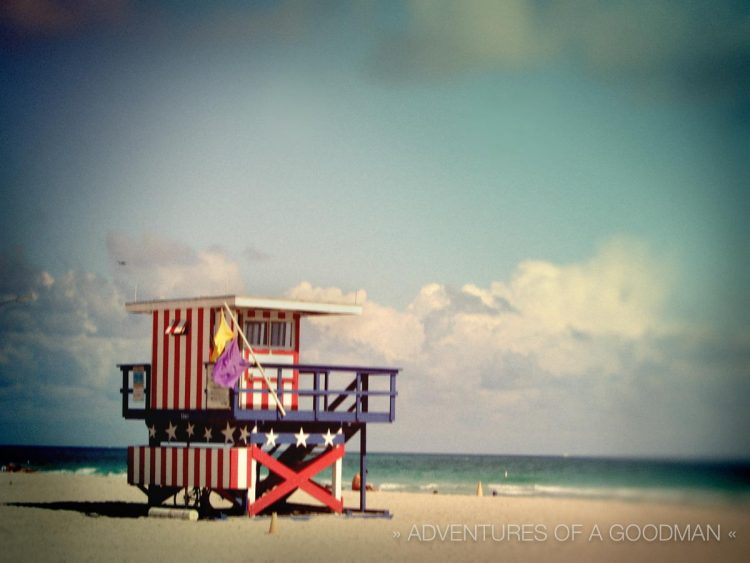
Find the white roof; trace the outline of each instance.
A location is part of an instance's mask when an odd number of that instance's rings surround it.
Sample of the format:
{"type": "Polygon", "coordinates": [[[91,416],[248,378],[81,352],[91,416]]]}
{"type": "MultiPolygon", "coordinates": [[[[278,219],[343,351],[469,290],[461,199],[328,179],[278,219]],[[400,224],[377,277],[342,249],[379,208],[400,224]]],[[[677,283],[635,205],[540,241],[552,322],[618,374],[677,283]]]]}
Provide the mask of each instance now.
{"type": "Polygon", "coordinates": [[[157,310],[204,307],[222,307],[225,302],[230,307],[235,308],[293,312],[305,315],[361,315],[362,307],[358,305],[313,302],[296,300],[226,295],[224,296],[207,296],[191,298],[163,299],[125,303],[126,311],[133,313],[150,313],[157,310]]]}

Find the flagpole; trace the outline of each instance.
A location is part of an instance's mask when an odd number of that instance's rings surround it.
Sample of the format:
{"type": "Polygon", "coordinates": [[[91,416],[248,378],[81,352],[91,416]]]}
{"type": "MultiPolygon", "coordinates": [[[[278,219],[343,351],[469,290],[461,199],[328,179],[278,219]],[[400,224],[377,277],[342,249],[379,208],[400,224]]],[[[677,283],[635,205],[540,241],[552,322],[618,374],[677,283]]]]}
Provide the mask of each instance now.
{"type": "Polygon", "coordinates": [[[282,416],[286,415],[285,410],[278,397],[275,390],[266,374],[264,369],[255,354],[237,320],[225,300],[224,305],[244,343],[248,350],[252,359],[258,368],[267,385],[272,396],[276,403],[277,408],[280,410],[282,416]]]}

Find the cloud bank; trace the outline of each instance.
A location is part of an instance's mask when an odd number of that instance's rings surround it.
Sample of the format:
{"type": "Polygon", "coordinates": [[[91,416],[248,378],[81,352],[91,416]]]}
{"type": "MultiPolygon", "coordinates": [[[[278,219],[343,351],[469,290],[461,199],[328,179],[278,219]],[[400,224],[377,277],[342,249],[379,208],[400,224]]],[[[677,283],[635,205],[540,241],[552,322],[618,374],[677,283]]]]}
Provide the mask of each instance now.
{"type": "MultiPolygon", "coordinates": [[[[749,419],[740,392],[749,388],[745,359],[750,351],[746,336],[727,335],[713,328],[671,322],[666,311],[670,290],[676,280],[676,269],[636,240],[618,239],[602,245],[593,257],[579,264],[560,265],[538,260],[520,263],[510,280],[481,287],[469,283],[458,290],[438,283],[425,285],[404,311],[364,300],[362,319],[309,319],[303,352],[318,361],[370,362],[401,366],[404,370],[399,382],[403,443],[430,444],[431,449],[444,450],[530,453],[636,455],[707,455],[749,450],[740,428],[749,419]]],[[[304,283],[290,291],[289,296],[314,299],[322,296],[352,302],[354,297],[335,288],[321,289],[304,283]]]]}
{"type": "MultiPolygon", "coordinates": [[[[670,291],[676,281],[676,269],[636,240],[616,239],[602,245],[592,257],[579,263],[563,265],[539,260],[522,261],[508,280],[456,288],[437,283],[427,283],[404,309],[370,301],[366,292],[317,287],[305,281],[285,293],[290,298],[362,304],[362,317],[310,318],[303,325],[302,361],[402,367],[395,429],[373,433],[373,448],[382,450],[614,455],[750,455],[750,444],[744,436],[748,421],[746,398],[750,393],[750,332],[729,335],[716,328],[672,322],[667,313],[670,291]]],[[[236,292],[244,289],[237,262],[218,249],[197,250],[154,234],[135,240],[113,233],[107,242],[115,272],[112,277],[72,270],[56,277],[28,262],[21,250],[1,257],[0,295],[7,297],[33,292],[37,300],[0,308],[0,418],[10,442],[114,445],[141,440],[142,428],[120,419],[117,362],[149,361],[149,319],[124,312],[135,279],[150,297],[223,293],[226,279],[236,292]]]]}
{"type": "Polygon", "coordinates": [[[140,299],[242,292],[244,287],[238,264],[217,248],[197,250],[170,239],[153,234],[134,239],[120,233],[111,233],[106,240],[113,269],[113,277],[72,270],[56,276],[30,263],[21,249],[0,257],[0,297],[7,299],[32,293],[36,299],[30,302],[8,304],[0,309],[0,421],[7,430],[5,440],[18,443],[112,445],[139,442],[142,438],[141,429],[120,419],[119,372],[115,365],[119,363],[150,361],[150,328],[146,316],[126,314],[124,303],[133,300],[136,288],[140,299]]]}
{"type": "MultiPolygon", "coordinates": [[[[633,241],[615,240],[603,246],[594,257],[585,263],[562,266],[542,261],[527,261],[520,264],[509,282],[494,282],[484,289],[470,283],[457,290],[437,283],[425,285],[406,309],[401,311],[368,301],[365,290],[357,293],[363,305],[363,318],[339,319],[321,318],[311,320],[323,347],[334,353],[334,344],[347,343],[353,349],[368,348],[376,358],[409,364],[423,362],[422,370],[427,369],[428,359],[440,358],[440,363],[477,365],[505,354],[533,358],[540,370],[553,376],[580,375],[592,372],[606,374],[617,370],[619,364],[610,354],[593,353],[596,342],[635,342],[670,332],[671,327],[663,321],[663,307],[671,277],[670,269],[650,255],[645,247],[633,241]]],[[[294,298],[354,302],[354,293],[345,294],[337,288],[320,289],[303,282],[287,294],[294,298]]]]}
{"type": "Polygon", "coordinates": [[[215,247],[204,250],[195,250],[187,245],[152,234],[145,234],[138,240],[121,233],[110,233],[107,238],[107,246],[110,257],[116,266],[115,281],[121,290],[134,296],[137,288],[139,300],[187,296],[242,293],[245,287],[245,283],[240,273],[240,266],[236,261],[229,258],[221,248],[215,247]]]}

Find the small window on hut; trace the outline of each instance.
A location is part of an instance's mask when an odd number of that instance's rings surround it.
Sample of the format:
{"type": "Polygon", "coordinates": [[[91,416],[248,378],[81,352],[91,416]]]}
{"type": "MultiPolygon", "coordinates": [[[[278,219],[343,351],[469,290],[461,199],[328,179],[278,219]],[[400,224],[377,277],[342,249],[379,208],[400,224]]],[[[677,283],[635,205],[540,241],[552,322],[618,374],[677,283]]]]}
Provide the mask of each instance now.
{"type": "Polygon", "coordinates": [[[274,348],[292,348],[292,323],[288,321],[272,321],[270,324],[270,346],[274,348]]]}
{"type": "Polygon", "coordinates": [[[251,346],[256,347],[267,347],[267,342],[266,331],[267,323],[264,321],[249,321],[245,323],[245,331],[247,339],[251,346]]]}

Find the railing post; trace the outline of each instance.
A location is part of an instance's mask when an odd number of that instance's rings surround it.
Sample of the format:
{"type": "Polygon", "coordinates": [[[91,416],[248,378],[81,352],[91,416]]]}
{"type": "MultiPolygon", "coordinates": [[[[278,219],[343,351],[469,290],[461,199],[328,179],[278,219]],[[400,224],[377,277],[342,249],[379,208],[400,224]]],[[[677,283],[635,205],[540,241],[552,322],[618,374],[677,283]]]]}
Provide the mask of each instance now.
{"type": "Polygon", "coordinates": [[[146,386],[145,393],[145,400],[144,411],[147,412],[151,409],[151,383],[152,379],[151,372],[151,364],[145,364],[145,382],[146,386]]]}
{"type": "Polygon", "coordinates": [[[122,386],[121,390],[122,398],[122,417],[127,419],[128,403],[129,392],[128,379],[129,369],[124,366],[120,367],[122,374],[122,386]]]}
{"type": "MultiPolygon", "coordinates": [[[[282,368],[277,368],[276,394],[278,398],[279,403],[283,406],[283,395],[282,372],[282,368]]],[[[277,406],[276,411],[276,418],[279,419],[279,411],[277,406]]]]}
{"type": "Polygon", "coordinates": [[[369,413],[369,396],[367,393],[369,390],[369,373],[362,373],[362,390],[363,394],[362,399],[362,413],[369,413]]]}
{"type": "MultiPolygon", "coordinates": [[[[299,404],[297,420],[305,413],[314,422],[339,420],[337,416],[330,414],[341,408],[341,420],[359,423],[370,421],[391,422],[395,421],[396,378],[400,369],[294,364],[277,364],[271,363],[267,365],[270,387],[261,391],[244,388],[241,378],[230,391],[231,403],[231,412],[235,417],[246,418],[253,407],[249,404],[243,407],[241,394],[251,392],[268,397],[268,407],[273,408],[271,391],[275,391],[278,402],[282,405],[287,393],[300,398],[312,397],[311,404],[299,404]],[[312,375],[312,386],[305,376],[300,378],[299,387],[287,390],[284,386],[285,370],[291,370],[304,376],[312,375]],[[355,375],[345,388],[340,390],[335,375],[355,375]],[[370,395],[377,399],[370,412],[369,399],[370,395]],[[369,382],[373,376],[376,383],[374,390],[370,390],[369,382]],[[388,377],[388,383],[385,387],[377,382],[388,377]],[[347,401],[354,394],[354,406],[347,401]],[[383,403],[379,397],[387,398],[387,403],[383,403]],[[272,370],[276,369],[275,378],[272,370]]],[[[146,370],[146,411],[150,410],[151,366],[145,365],[142,369],[146,370]]],[[[268,421],[272,420],[281,421],[283,417],[278,413],[264,412],[262,418],[268,421]]],[[[131,406],[123,400],[124,413],[129,416],[135,416],[131,406]]],[[[128,372],[123,371],[123,380],[127,381],[128,372]]]]}
{"type": "Polygon", "coordinates": [[[231,402],[232,408],[232,416],[236,418],[237,412],[239,409],[240,394],[240,390],[242,383],[243,378],[241,375],[233,386],[232,391],[232,398],[231,402]]]}
{"type": "Polygon", "coordinates": [[[329,373],[327,370],[324,374],[324,389],[326,393],[324,397],[324,410],[328,412],[329,406],[329,397],[327,392],[329,391],[329,373]]]}
{"type": "Polygon", "coordinates": [[[395,420],[395,411],[396,389],[396,373],[391,371],[390,376],[390,400],[389,417],[389,421],[392,422],[395,420]]]}
{"type": "Polygon", "coordinates": [[[320,374],[316,369],[314,372],[313,388],[314,392],[313,397],[313,408],[314,420],[318,422],[319,398],[319,378],[320,374]]]}
{"type": "Polygon", "coordinates": [[[361,408],[361,397],[362,387],[361,372],[356,372],[356,391],[355,395],[356,417],[356,421],[360,422],[361,408]]]}

